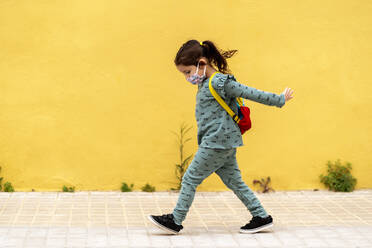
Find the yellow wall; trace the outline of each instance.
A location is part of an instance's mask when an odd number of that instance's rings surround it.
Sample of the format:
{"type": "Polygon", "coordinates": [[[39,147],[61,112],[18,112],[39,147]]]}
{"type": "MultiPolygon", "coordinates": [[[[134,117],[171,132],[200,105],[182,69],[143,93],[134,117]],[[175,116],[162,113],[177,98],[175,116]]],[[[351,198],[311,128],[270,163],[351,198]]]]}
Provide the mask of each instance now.
{"type": "MultiPolygon", "coordinates": [[[[190,136],[192,140],[186,147],[186,154],[195,153],[197,148],[194,112],[196,88],[186,81],[172,63],[179,46],[188,39],[213,40],[221,49],[239,49],[238,54],[229,60],[230,67],[240,82],[259,89],[280,94],[287,86],[295,90],[294,97],[282,108],[247,101],[251,109],[252,129],[244,135],[245,146],[238,149],[238,160],[243,178],[250,187],[253,179],[271,176],[273,189],[281,190],[324,188],[319,181],[318,175],[326,172],[326,161],[339,159],[353,164],[352,174],[358,179],[357,188],[372,187],[372,115],[371,109],[372,1],[334,1],[326,0],[304,1],[285,0],[281,1],[170,1],[148,0],[144,1],[32,0],[9,1],[1,0],[0,5],[0,162],[4,182],[10,181],[17,191],[60,191],[63,185],[76,186],[76,190],[119,190],[122,182],[134,183],[136,191],[147,182],[156,186],[156,190],[165,190],[175,186],[174,165],[179,160],[174,132],[183,121],[193,126],[190,136]]],[[[215,174],[201,184],[197,190],[228,190],[215,174]]]]}

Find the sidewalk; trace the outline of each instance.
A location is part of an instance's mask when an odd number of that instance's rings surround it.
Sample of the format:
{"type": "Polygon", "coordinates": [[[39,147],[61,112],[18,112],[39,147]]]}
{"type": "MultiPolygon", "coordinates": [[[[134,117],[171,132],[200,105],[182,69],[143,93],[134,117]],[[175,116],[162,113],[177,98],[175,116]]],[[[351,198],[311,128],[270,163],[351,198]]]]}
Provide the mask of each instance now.
{"type": "Polygon", "coordinates": [[[88,191],[72,193],[56,192],[0,192],[0,247],[143,247],[227,247],[357,247],[372,247],[372,189],[355,191],[351,193],[338,193],[326,191],[289,191],[261,194],[256,194],[269,214],[273,215],[274,227],[269,231],[253,234],[241,234],[238,229],[252,218],[245,207],[231,191],[221,192],[196,192],[195,199],[183,224],[184,228],[178,235],[165,234],[147,219],[147,215],[171,213],[177,201],[178,193],[160,192],[151,193],[139,192],[92,192],[88,191]]]}

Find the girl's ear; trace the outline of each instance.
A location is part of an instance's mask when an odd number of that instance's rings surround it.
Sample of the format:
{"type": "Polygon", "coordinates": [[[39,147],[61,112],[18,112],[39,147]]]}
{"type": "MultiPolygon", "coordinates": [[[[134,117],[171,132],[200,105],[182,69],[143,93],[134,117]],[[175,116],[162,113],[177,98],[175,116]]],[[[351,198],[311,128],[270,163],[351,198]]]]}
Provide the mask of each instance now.
{"type": "Polygon", "coordinates": [[[207,59],[204,57],[203,57],[199,59],[199,64],[202,65],[207,65],[208,63],[207,59]]]}

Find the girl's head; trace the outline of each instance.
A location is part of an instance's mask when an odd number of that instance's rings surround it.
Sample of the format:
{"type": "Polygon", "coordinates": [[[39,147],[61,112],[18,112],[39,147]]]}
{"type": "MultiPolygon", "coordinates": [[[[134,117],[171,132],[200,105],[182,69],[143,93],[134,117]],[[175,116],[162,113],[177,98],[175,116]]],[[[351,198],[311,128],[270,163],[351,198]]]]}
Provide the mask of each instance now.
{"type": "Polygon", "coordinates": [[[203,73],[204,69],[203,66],[207,67],[216,68],[223,73],[230,73],[226,59],[232,57],[238,50],[233,50],[223,51],[218,49],[213,42],[208,40],[201,42],[194,40],[189,40],[181,46],[174,60],[174,62],[178,70],[184,74],[186,78],[195,73],[199,64],[199,68],[198,73],[203,73]]]}

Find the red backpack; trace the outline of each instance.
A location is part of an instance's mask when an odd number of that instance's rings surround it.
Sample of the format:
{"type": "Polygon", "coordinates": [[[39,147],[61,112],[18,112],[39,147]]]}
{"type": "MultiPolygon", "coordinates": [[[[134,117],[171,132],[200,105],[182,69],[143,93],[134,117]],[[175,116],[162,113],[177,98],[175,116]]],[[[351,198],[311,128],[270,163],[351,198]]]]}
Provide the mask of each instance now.
{"type": "Polygon", "coordinates": [[[228,113],[238,125],[242,134],[243,134],[248,130],[251,128],[250,110],[249,107],[245,106],[242,98],[236,98],[238,106],[238,115],[235,114],[231,109],[223,100],[214,89],[212,86],[212,79],[217,72],[214,72],[210,78],[209,81],[209,88],[211,92],[211,93],[217,101],[228,113]]]}

